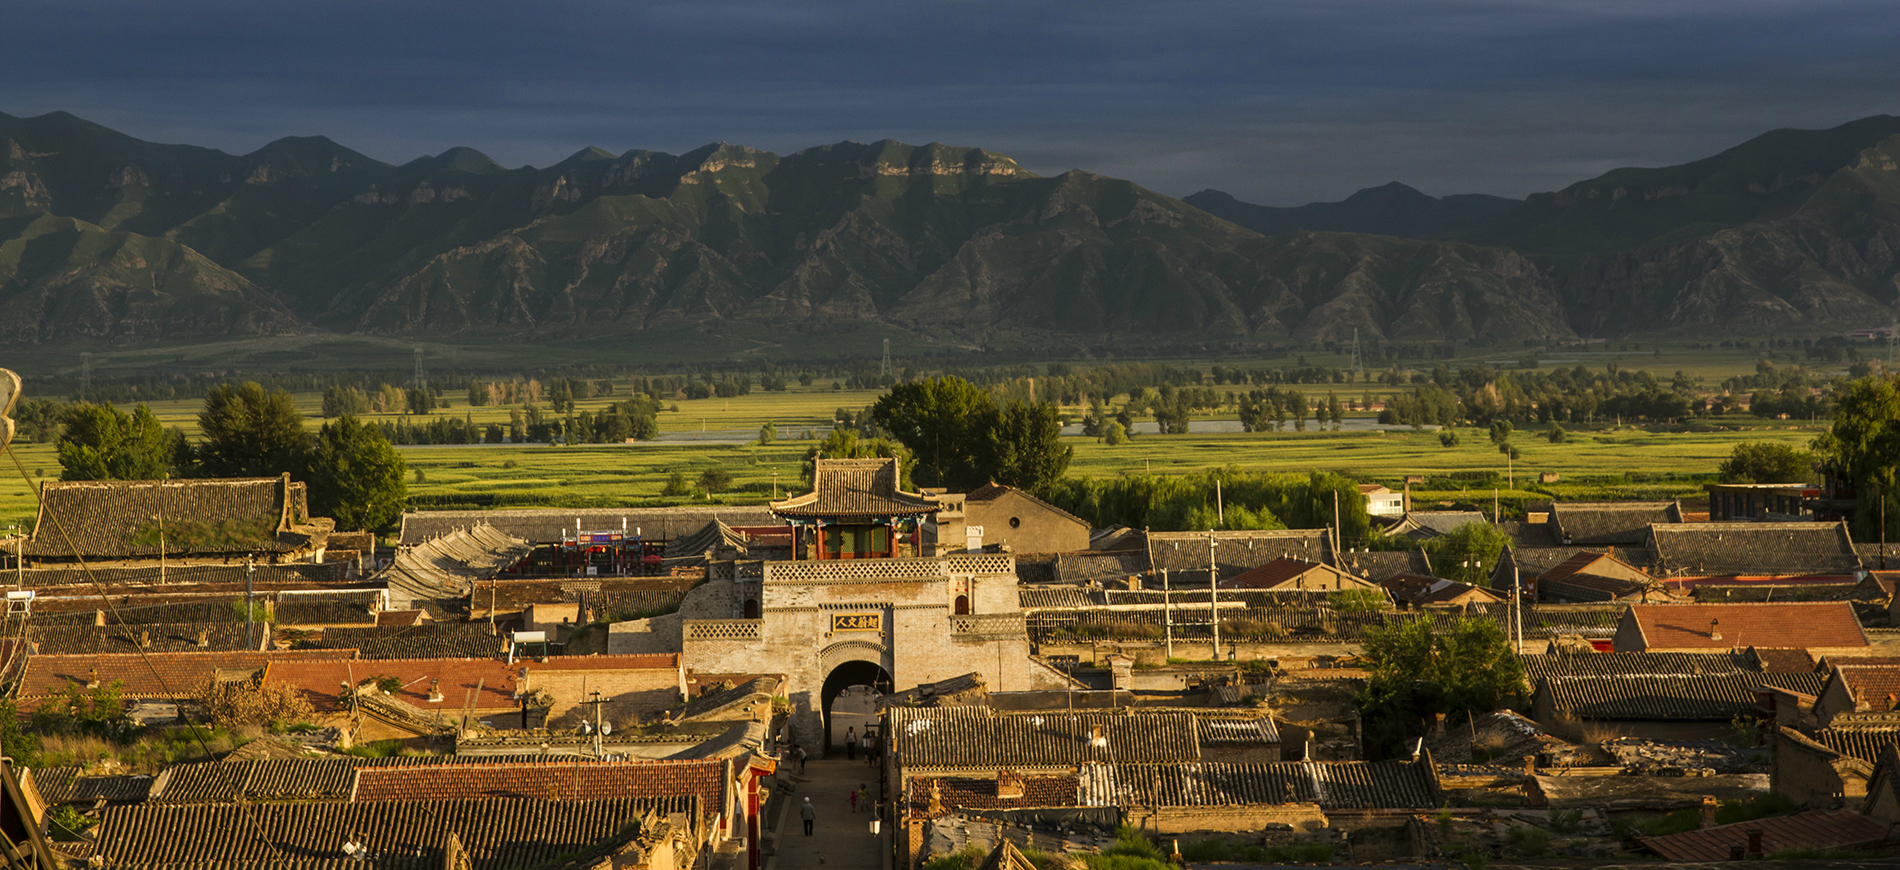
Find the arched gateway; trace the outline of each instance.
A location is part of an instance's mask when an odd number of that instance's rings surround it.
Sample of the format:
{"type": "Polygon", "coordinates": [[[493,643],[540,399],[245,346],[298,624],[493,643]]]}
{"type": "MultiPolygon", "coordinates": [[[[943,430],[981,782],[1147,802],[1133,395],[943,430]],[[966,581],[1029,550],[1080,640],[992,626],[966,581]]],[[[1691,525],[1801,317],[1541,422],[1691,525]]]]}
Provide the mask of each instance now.
{"type": "Polygon", "coordinates": [[[792,737],[816,753],[827,741],[833,705],[854,685],[887,692],[976,672],[994,692],[1058,687],[1061,679],[1031,663],[1012,555],[943,551],[932,535],[932,517],[941,507],[934,497],[899,490],[897,463],[887,459],[819,460],[816,464],[813,493],[774,503],[771,509],[792,527],[792,558],[719,575],[695,593],[696,601],[730,602],[723,614],[682,607],[682,665],[695,671],[716,673],[785,673],[792,710],[792,737]]]}

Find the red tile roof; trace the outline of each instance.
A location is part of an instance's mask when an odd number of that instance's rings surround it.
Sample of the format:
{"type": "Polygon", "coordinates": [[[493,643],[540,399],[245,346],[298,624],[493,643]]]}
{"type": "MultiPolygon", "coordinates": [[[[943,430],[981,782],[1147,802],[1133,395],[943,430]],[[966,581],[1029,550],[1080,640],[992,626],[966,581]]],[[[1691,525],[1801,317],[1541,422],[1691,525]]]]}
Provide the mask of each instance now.
{"type": "Polygon", "coordinates": [[[1889,711],[1900,707],[1900,666],[1890,665],[1868,665],[1840,663],[1836,668],[1842,681],[1858,703],[1879,711],[1889,711]]]}
{"type": "Polygon", "coordinates": [[[593,800],[698,796],[706,813],[720,813],[725,804],[725,761],[716,759],[684,761],[470,764],[437,765],[414,767],[358,768],[354,798],[358,802],[496,798],[555,800],[593,800]]]}
{"type": "Polygon", "coordinates": [[[486,659],[391,659],[385,660],[275,662],[265,670],[264,680],[299,687],[318,711],[337,711],[340,688],[345,684],[358,685],[374,677],[391,676],[404,684],[394,698],[422,710],[459,710],[467,703],[469,693],[481,687],[474,705],[477,710],[513,709],[516,705],[513,695],[517,673],[524,663],[511,666],[501,661],[486,659]],[[433,681],[445,699],[440,702],[429,702],[428,695],[433,681]]]}
{"type": "Polygon", "coordinates": [[[126,697],[152,697],[186,693],[221,669],[264,669],[269,664],[316,665],[320,663],[340,663],[354,657],[355,650],[300,650],[290,651],[166,652],[145,654],[127,653],[29,656],[18,693],[23,697],[36,697],[55,693],[74,683],[84,685],[95,675],[101,684],[122,683],[126,697]]]}
{"type": "Polygon", "coordinates": [[[1762,833],[1762,850],[1764,854],[1800,849],[1828,849],[1881,840],[1886,836],[1886,825],[1864,816],[1843,810],[1824,810],[1723,825],[1659,837],[1641,838],[1639,842],[1671,861],[1684,862],[1729,861],[1732,846],[1747,846],[1749,829],[1759,829],[1762,833]]]}
{"type": "Polygon", "coordinates": [[[1311,571],[1326,568],[1321,564],[1288,557],[1281,557],[1220,582],[1221,589],[1270,589],[1311,571]]]}
{"type": "Polygon", "coordinates": [[[1630,604],[1629,614],[1636,620],[1648,650],[1729,649],[1768,643],[1778,647],[1827,648],[1868,647],[1868,643],[1850,602],[1790,602],[1774,604],[1630,604]],[[1719,638],[1711,638],[1711,624],[1719,620],[1719,638]]]}

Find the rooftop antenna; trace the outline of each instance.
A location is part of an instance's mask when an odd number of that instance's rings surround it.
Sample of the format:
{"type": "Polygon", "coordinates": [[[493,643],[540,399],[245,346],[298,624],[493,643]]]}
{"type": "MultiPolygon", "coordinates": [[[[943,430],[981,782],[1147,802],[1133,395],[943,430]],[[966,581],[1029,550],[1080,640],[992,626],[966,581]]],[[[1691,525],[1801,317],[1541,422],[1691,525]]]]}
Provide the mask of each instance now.
{"type": "Polygon", "coordinates": [[[883,351],[880,372],[880,378],[889,376],[892,372],[892,367],[890,353],[890,339],[884,338],[882,342],[882,347],[883,351]]]}
{"type": "Polygon", "coordinates": [[[413,349],[415,361],[415,376],[416,386],[418,390],[426,390],[426,382],[424,374],[423,361],[424,349],[417,347],[413,349]]]}
{"type": "Polygon", "coordinates": [[[1351,349],[1351,368],[1355,373],[1364,374],[1363,359],[1361,355],[1358,333],[1358,331],[1355,327],[1353,334],[1353,339],[1351,349]]]}

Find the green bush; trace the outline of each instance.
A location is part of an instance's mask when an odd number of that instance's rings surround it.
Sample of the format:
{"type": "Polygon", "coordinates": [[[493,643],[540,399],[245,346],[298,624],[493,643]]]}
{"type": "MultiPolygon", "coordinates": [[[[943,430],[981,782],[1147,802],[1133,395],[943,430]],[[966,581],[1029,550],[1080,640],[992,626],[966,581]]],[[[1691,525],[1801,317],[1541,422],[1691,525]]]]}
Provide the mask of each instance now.
{"type": "Polygon", "coordinates": [[[49,826],[49,833],[54,840],[69,842],[84,840],[84,833],[93,826],[97,824],[98,820],[85,816],[71,805],[62,805],[51,810],[47,815],[49,826]]]}

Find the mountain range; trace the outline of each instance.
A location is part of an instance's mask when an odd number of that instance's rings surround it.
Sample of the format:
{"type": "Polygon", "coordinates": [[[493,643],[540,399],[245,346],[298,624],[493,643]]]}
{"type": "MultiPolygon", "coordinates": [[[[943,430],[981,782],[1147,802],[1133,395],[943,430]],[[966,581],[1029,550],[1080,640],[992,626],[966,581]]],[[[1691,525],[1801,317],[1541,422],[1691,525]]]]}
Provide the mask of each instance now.
{"type": "Polygon", "coordinates": [[[1777,130],[1702,161],[1659,169],[1624,169],[1522,201],[1475,195],[1434,198],[1394,182],[1333,203],[1281,209],[1250,205],[1213,190],[1176,200],[1129,182],[1077,170],[1046,178],[982,148],[847,142],[781,155],[722,143],[679,154],[587,148],[548,168],[506,168],[468,147],[390,166],[320,137],[283,138],[247,155],[141,141],[62,112],[28,118],[0,115],[0,295],[9,313],[0,341],[156,344],[303,332],[381,334],[463,340],[605,337],[745,320],[789,333],[867,320],[942,338],[1187,336],[1224,341],[1366,338],[1407,341],[1826,331],[1888,323],[1900,284],[1900,119],[1880,115],[1824,131],[1777,130]]]}

